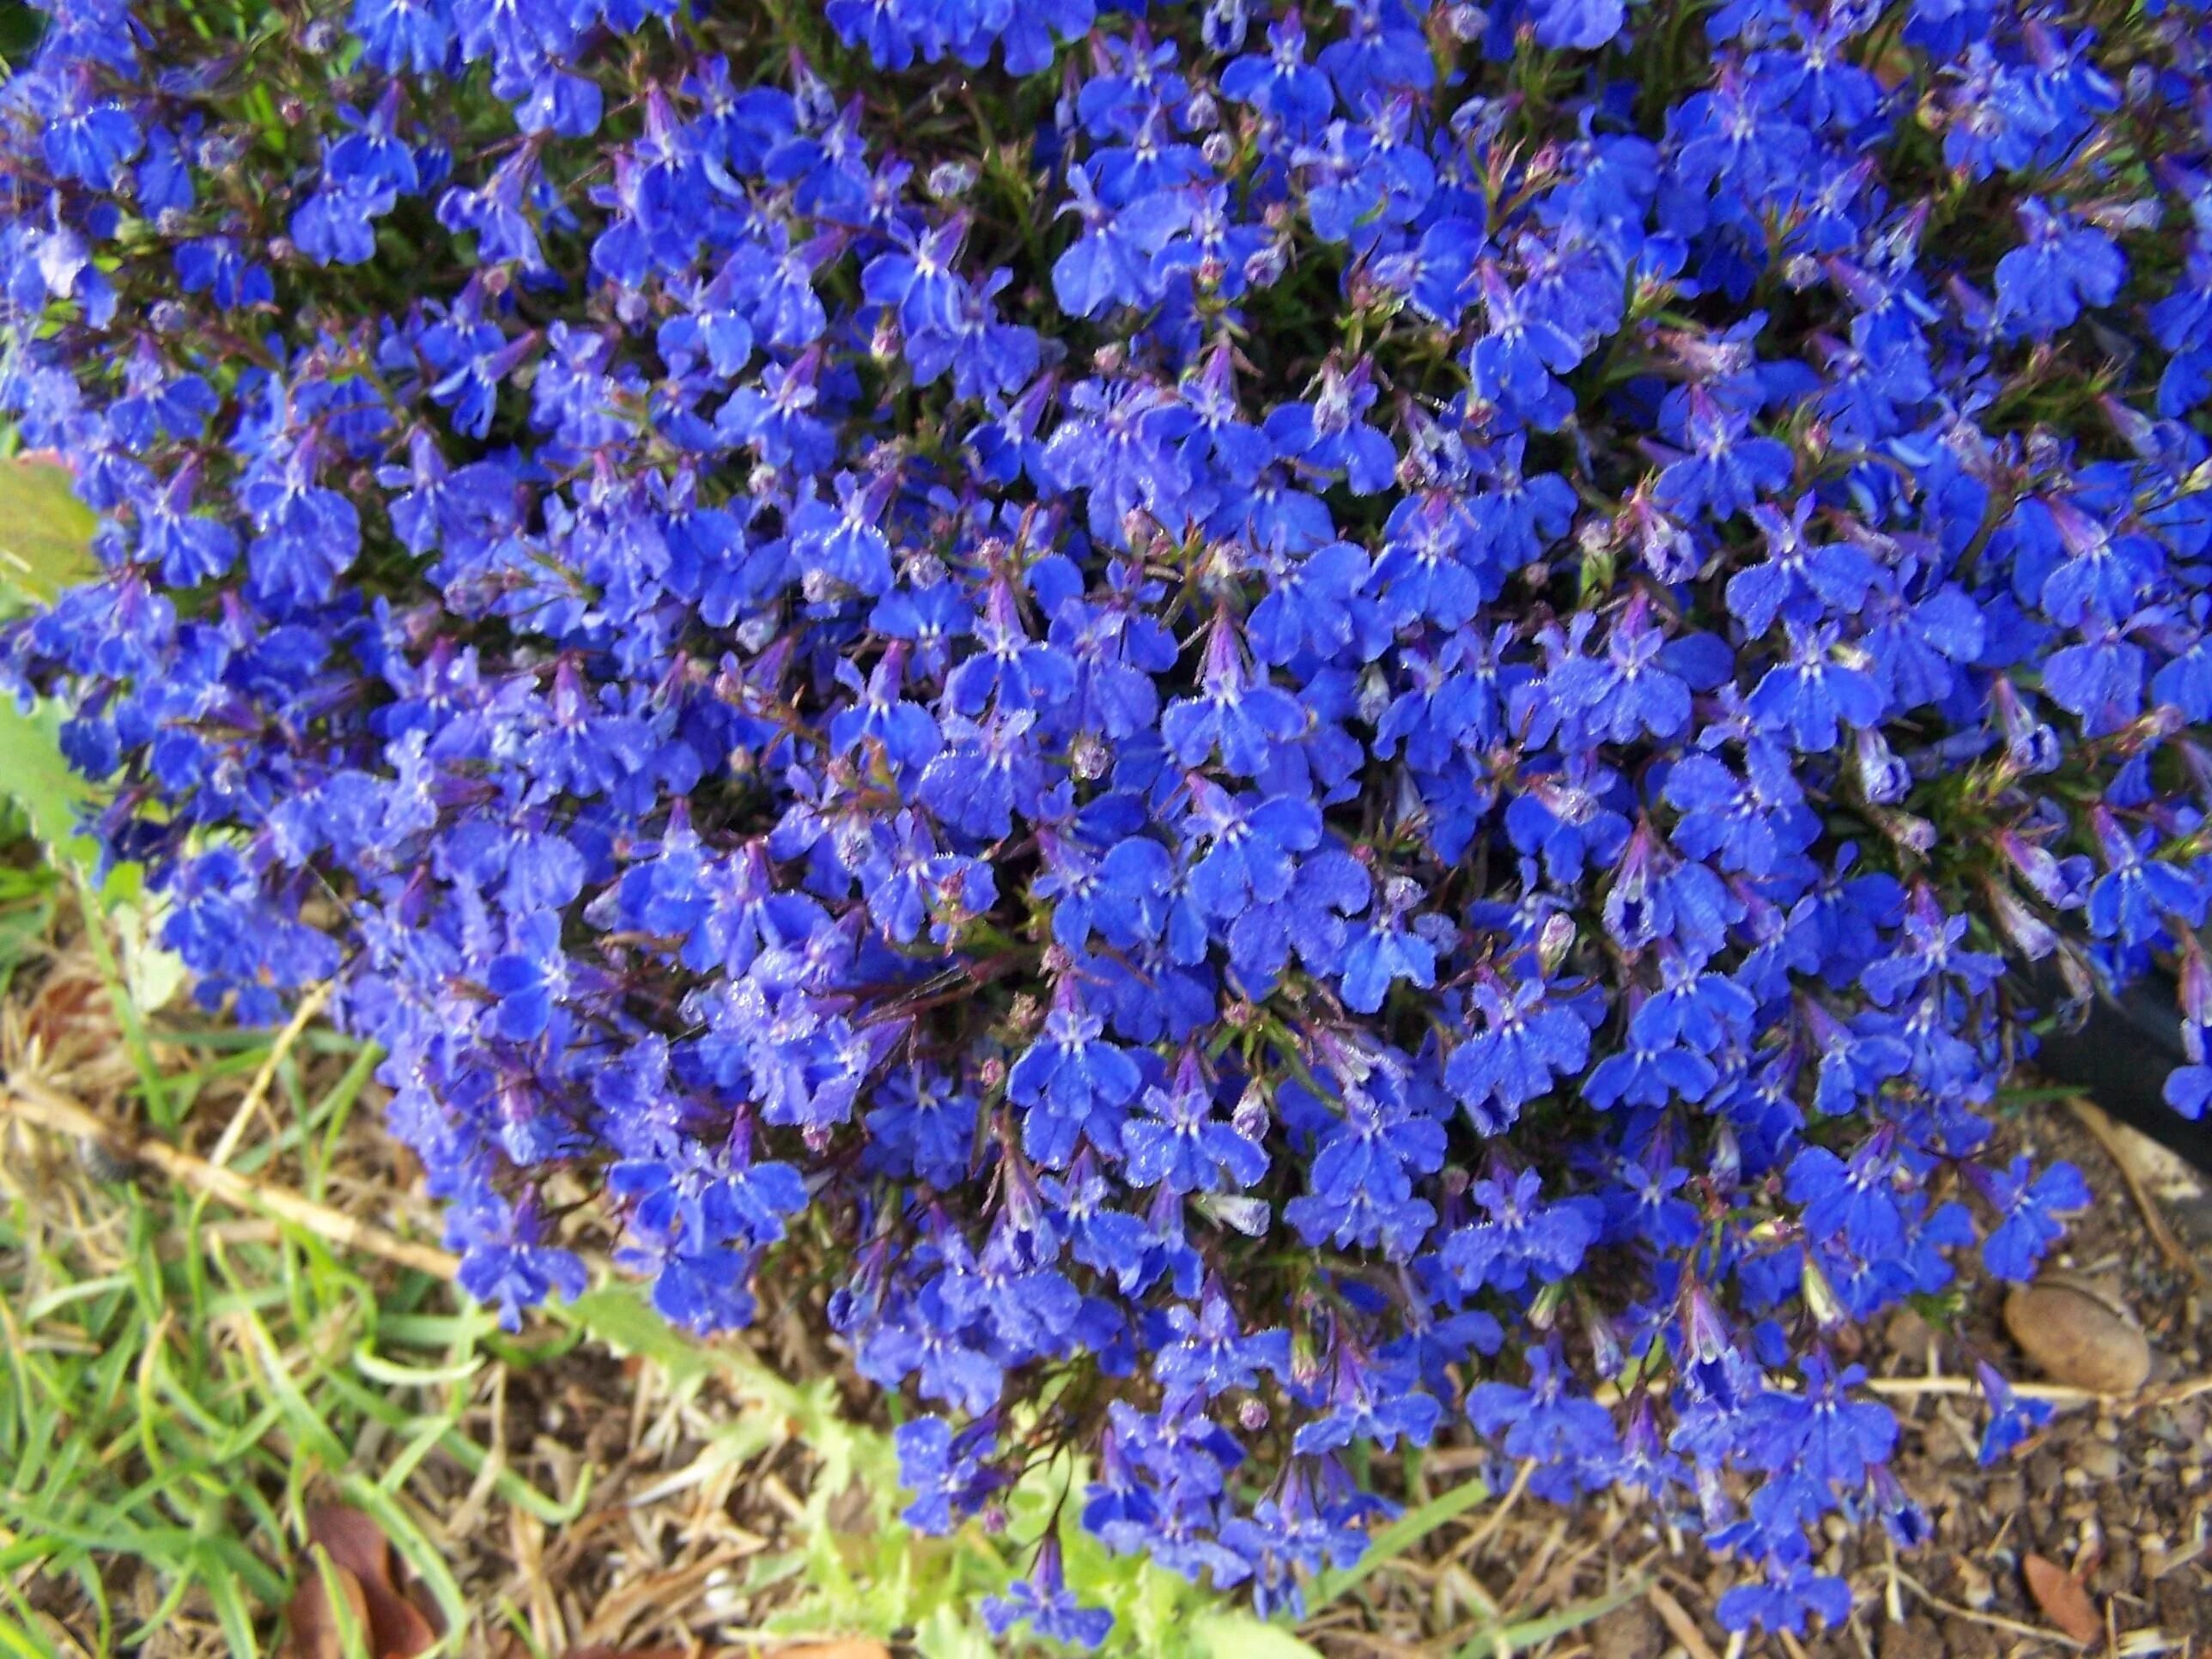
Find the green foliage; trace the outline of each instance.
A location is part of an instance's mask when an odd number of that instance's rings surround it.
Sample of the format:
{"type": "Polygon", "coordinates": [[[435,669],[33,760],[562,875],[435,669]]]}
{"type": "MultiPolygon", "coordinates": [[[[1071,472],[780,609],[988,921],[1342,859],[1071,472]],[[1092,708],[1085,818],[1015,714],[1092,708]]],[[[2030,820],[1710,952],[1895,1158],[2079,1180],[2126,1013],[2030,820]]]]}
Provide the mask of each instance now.
{"type": "MultiPolygon", "coordinates": [[[[410,1273],[380,1291],[316,1238],[288,1231],[272,1243],[225,1240],[198,1201],[125,1186],[88,1224],[58,1227],[34,1188],[18,1193],[0,1219],[6,1377],[0,1392],[0,1577],[31,1570],[76,1583],[97,1624],[85,1644],[103,1653],[143,1642],[192,1596],[214,1614],[234,1654],[259,1653],[270,1609],[282,1604],[304,1502],[323,1486],[378,1521],[457,1632],[466,1629],[471,1608],[407,1491],[411,1475],[433,1450],[480,1471],[491,1458],[461,1427],[489,1316],[441,1311],[447,1292],[436,1280],[410,1273]],[[149,1568],[162,1587],[158,1604],[143,1613],[112,1604],[118,1565],[149,1568]],[[355,1452],[370,1424],[380,1425],[384,1449],[365,1467],[355,1452]]],[[[324,1121],[346,1108],[343,1079],[312,1104],[295,1136],[301,1159],[313,1163],[324,1121]]],[[[555,1522],[575,1512],[582,1489],[561,1502],[501,1470],[495,1486],[555,1522]]],[[[247,1147],[236,1161],[246,1173],[276,1148],[247,1147]]]]}
{"type": "Polygon", "coordinates": [[[31,603],[50,604],[64,588],[89,579],[98,571],[89,549],[97,519],[76,496],[67,469],[53,461],[20,456],[0,461],[0,584],[31,603]]]}
{"type": "MultiPolygon", "coordinates": [[[[89,545],[96,519],[73,494],[67,470],[53,462],[20,457],[0,460],[0,611],[49,602],[64,587],[97,574],[89,545]]],[[[27,711],[0,696],[0,793],[55,866],[88,878],[96,869],[100,848],[81,827],[97,799],[94,789],[71,769],[59,745],[59,708],[43,702],[27,711]]],[[[185,975],[182,963],[156,943],[163,907],[143,892],[142,873],[135,865],[112,868],[100,884],[99,898],[116,939],[116,956],[102,956],[129,989],[131,1011],[159,1009],[182,988],[185,975]]]]}
{"type": "Polygon", "coordinates": [[[58,714],[52,704],[40,704],[27,714],[0,695],[0,789],[21,813],[32,834],[64,862],[88,869],[98,854],[95,845],[78,830],[81,811],[91,797],[88,787],[70,768],[58,746],[58,714]]]}
{"type": "Polygon", "coordinates": [[[860,1633],[908,1642],[927,1659],[976,1659],[1004,1650],[969,1612],[977,1598],[1000,1593],[1025,1571],[1036,1544],[1053,1528],[1062,1540],[1068,1584],[1087,1602],[1110,1608],[1116,1622],[1104,1653],[1132,1659],[1316,1659],[1316,1650],[1286,1628],[1221,1606],[1203,1589],[1140,1559],[1114,1555],[1075,1522],[1088,1473],[1084,1461],[1062,1455],[1032,1467],[1006,1498],[1005,1528],[995,1532],[972,1522],[948,1539],[921,1535],[901,1522],[896,1456],[888,1432],[854,1423],[843,1413],[833,1379],[799,1385],[778,1376],[739,1346],[692,1342],[672,1332],[632,1285],[604,1285],[554,1316],[574,1321],[594,1338],[659,1365],[680,1389],[696,1389],[713,1373],[752,1405],[720,1431],[720,1460],[748,1460],[780,1438],[798,1439],[813,1456],[817,1468],[791,1547],[753,1563],[750,1585],[794,1577],[800,1584],[793,1602],[757,1633],[763,1638],[824,1632],[860,1633]],[[837,1527],[832,1516],[851,1513],[839,1500],[857,1483],[864,1498],[865,1525],[837,1527]]]}

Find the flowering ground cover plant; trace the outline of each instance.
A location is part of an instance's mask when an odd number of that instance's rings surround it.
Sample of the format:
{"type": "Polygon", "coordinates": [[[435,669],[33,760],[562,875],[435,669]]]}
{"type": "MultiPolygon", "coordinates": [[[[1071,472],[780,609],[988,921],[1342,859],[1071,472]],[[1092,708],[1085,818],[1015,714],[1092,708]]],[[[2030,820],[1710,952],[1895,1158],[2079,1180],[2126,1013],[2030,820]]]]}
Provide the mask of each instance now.
{"type": "MultiPolygon", "coordinates": [[[[1884,1467],[1895,1425],[1831,1349],[1838,1328],[1950,1285],[1962,1258],[2025,1277],[2086,1193],[2074,1171],[1984,1162],[1993,1098],[2043,1013],[2023,968],[2055,965],[2070,995],[2172,963],[2193,1055],[2212,1023],[2205,719],[2212,714],[2212,34],[2192,0],[1244,4],[913,0],[678,6],[672,0],[53,1],[40,46],[5,85],[0,398],[24,441],[71,458],[103,571],[6,634],[10,685],[67,698],[70,758],[111,789],[101,839],[152,872],[203,997],[259,1021],[325,978],[349,1027],[385,1045],[392,1129],[421,1155],[475,1294],[510,1310],[581,1286],[545,1184],[588,1182],[668,1318],[698,1331],[746,1324],[768,1277],[810,1276],[862,1375],[921,1404],[898,1438],[915,1525],[949,1528],[1060,1449],[1094,1460],[1080,1522],[1108,1543],[1277,1606],[1362,1545],[1370,1454],[1426,1444],[1459,1417],[1550,1498],[1629,1486],[1745,1565],[1725,1620],[1790,1630],[1848,1608],[1811,1546],[1832,1513],[1913,1540],[1919,1522],[1884,1467]]],[[[1096,1643],[1049,1542],[994,1625],[1096,1643]]],[[[2034,1420],[1990,1370],[1991,1456],[2034,1420]]],[[[2191,1066],[2169,1097],[2200,1111],[2212,1066],[2191,1066]]]]}

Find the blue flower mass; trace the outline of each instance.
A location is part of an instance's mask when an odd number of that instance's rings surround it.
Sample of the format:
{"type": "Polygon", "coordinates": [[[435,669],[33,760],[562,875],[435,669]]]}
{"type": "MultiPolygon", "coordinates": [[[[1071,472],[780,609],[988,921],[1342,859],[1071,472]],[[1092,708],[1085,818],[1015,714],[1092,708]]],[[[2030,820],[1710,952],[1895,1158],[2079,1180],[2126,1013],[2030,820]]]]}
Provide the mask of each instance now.
{"type": "MultiPolygon", "coordinates": [[[[1091,1460],[1070,1511],[1104,1542],[1278,1607],[1364,1546],[1370,1454],[1471,1433],[1549,1499],[1626,1486],[1741,1564],[1727,1621],[1796,1631],[1850,1604],[1817,1562],[1830,1518],[1924,1532],[1884,1467],[1897,1433],[1837,1335],[1971,1268],[2030,1276],[2087,1188],[1992,1146],[1996,1095],[2064,995],[2170,969],[2190,1054],[2167,1097],[2191,1115],[2212,1100],[2212,33],[2197,0],[311,0],[287,8],[46,0],[41,43],[0,88],[0,406],[23,445],[61,452],[99,520],[99,576],[0,632],[0,680],[65,702],[68,756],[102,787],[101,842],[147,868],[204,1002],[260,1023],[324,980],[345,1026],[381,1046],[392,1131],[420,1157],[472,1292],[505,1312],[581,1288],[580,1193],[671,1321],[704,1332],[795,1306],[915,1412],[896,1436],[915,1527],[950,1529],[1054,1449],[1091,1460]]],[[[1052,1547],[988,1620],[1066,1642],[1103,1639],[1052,1547]]],[[[1994,1457],[2038,1415],[1985,1369],[1994,1457]]]]}

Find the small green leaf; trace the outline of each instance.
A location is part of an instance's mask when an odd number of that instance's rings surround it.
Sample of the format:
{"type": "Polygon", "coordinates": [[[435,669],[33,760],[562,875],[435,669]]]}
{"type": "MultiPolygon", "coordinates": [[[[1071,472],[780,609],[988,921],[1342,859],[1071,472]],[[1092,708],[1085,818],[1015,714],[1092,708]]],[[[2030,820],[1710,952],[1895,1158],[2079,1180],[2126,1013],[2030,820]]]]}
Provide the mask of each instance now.
{"type": "Polygon", "coordinates": [[[998,1650],[995,1644],[948,1605],[939,1605],[916,1630],[913,1645],[927,1659],[990,1659],[998,1650]]]}
{"type": "Polygon", "coordinates": [[[98,848],[77,830],[79,810],[90,798],[89,787],[73,772],[58,746],[59,714],[52,705],[42,704],[26,714],[9,698],[0,695],[0,789],[21,809],[37,838],[50,850],[88,870],[96,860],[98,848]]]}
{"type": "Polygon", "coordinates": [[[159,943],[163,924],[170,908],[166,895],[155,895],[144,903],[116,901],[113,891],[118,884],[112,878],[102,895],[109,904],[110,924],[117,937],[124,981],[141,1013],[154,1013],[166,1007],[189,982],[190,974],[181,957],[159,943]]]}
{"type": "Polygon", "coordinates": [[[1456,1659],[1491,1659],[1531,1647],[1584,1627],[1641,1596],[1650,1589],[1650,1579],[1635,1578],[1606,1595],[1570,1606],[1553,1613],[1484,1632],[1462,1648],[1456,1659]]]}
{"type": "Polygon", "coordinates": [[[1242,1612],[1222,1612],[1198,1615],[1188,1626],[1192,1652],[1206,1659],[1321,1659],[1319,1650],[1287,1630],[1242,1612]]]}
{"type": "Polygon", "coordinates": [[[712,1369],[707,1356],[647,1304],[634,1285],[617,1283],[594,1288],[569,1304],[568,1310],[593,1336],[620,1351],[637,1354],[661,1367],[678,1385],[695,1384],[712,1369]]]}
{"type": "Polygon", "coordinates": [[[98,519],[75,495],[68,469],[51,460],[20,456],[0,462],[0,583],[31,602],[49,605],[64,589],[94,578],[100,571],[89,548],[98,519]]]}

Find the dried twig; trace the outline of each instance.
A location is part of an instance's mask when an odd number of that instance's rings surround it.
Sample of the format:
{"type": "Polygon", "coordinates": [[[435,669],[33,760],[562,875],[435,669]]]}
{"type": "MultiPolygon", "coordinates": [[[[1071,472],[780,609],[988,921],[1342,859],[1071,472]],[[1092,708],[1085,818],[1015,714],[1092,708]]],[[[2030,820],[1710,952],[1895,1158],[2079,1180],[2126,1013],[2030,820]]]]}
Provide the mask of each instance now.
{"type": "Polygon", "coordinates": [[[1453,1549],[1449,1558],[1455,1561],[1480,1559],[1497,1534],[1528,1484],[1537,1466],[1534,1460],[1524,1460],[1516,1470],[1516,1477],[1505,1495],[1479,1527],[1453,1549]]]}
{"type": "Polygon", "coordinates": [[[1716,1655],[1692,1617],[1675,1597],[1662,1587],[1655,1583],[1645,1591],[1647,1601],[1676,1640],[1687,1650],[1693,1659],[1717,1659],[1716,1655]]]}
{"type": "Polygon", "coordinates": [[[2177,1239],[2154,1198],[2145,1189],[2122,1148],[2107,1116],[2094,1104],[2079,1097],[2068,1100],[2069,1109],[2098,1141],[2120,1175],[2158,1248],[2177,1270],[2193,1279],[2201,1287],[2212,1288],[2212,1277],[2194,1255],[2177,1239]]]}
{"type": "Polygon", "coordinates": [[[2057,1630],[2027,1624],[1996,1614],[1978,1612],[1936,1595],[1912,1575],[1899,1569],[1897,1578],[1929,1607],[1945,1613],[1996,1630],[2080,1650],[2083,1644],[2057,1630]]]}
{"type": "MultiPolygon", "coordinates": [[[[2106,1394],[2062,1384],[2013,1383],[2011,1391],[2020,1397],[2058,1405],[2100,1405],[2121,1414],[2179,1403],[2212,1392],[2212,1375],[2205,1375],[2130,1394],[2106,1394]]],[[[1969,1395],[1980,1393],[1980,1385],[1973,1379],[1939,1374],[1928,1376],[1870,1379],[1859,1386],[1878,1396],[1969,1395]]]]}
{"type": "Polygon", "coordinates": [[[289,1021],[277,1035],[234,1115],[209,1155],[209,1164],[219,1168],[228,1164],[254,1113],[263,1108],[280,1066],[307,1026],[329,1000],[335,981],[325,981],[317,985],[302,996],[289,1021]]]}
{"type": "Polygon", "coordinates": [[[106,1119],[33,1080],[10,1079],[0,1094],[0,1114],[39,1127],[92,1141],[126,1163],[148,1166],[197,1191],[209,1194],[238,1208],[264,1212],[307,1230],[331,1244],[371,1255],[448,1281],[457,1275],[460,1259],[444,1249],[402,1239],[386,1230],[286,1189],[261,1182],[106,1119]]]}

